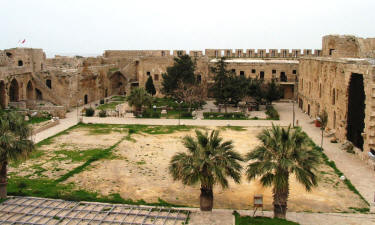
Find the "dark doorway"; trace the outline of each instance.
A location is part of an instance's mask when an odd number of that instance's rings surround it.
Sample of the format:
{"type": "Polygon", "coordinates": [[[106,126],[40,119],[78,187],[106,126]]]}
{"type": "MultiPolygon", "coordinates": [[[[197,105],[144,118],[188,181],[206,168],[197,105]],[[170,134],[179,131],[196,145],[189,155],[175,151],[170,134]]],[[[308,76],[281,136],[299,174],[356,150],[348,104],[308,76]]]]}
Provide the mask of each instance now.
{"type": "Polygon", "coordinates": [[[85,95],[84,98],[84,104],[88,104],[88,95],[85,95]]]}
{"type": "Polygon", "coordinates": [[[19,87],[18,83],[16,79],[13,79],[10,85],[9,92],[10,101],[13,102],[18,102],[19,100],[19,87]]]}
{"type": "Polygon", "coordinates": [[[353,73],[350,80],[348,92],[348,99],[347,134],[347,139],[352,142],[355,146],[359,148],[363,151],[363,144],[364,142],[362,134],[364,129],[365,107],[365,98],[363,78],[363,74],[357,74],[353,73]]]}
{"type": "Polygon", "coordinates": [[[287,82],[287,75],[286,77],[285,72],[281,72],[280,75],[280,81],[283,82],[287,82]]]}
{"type": "Polygon", "coordinates": [[[263,80],[264,78],[264,71],[260,71],[260,79],[263,80]]]}
{"type": "Polygon", "coordinates": [[[39,89],[35,89],[36,96],[36,100],[43,100],[43,96],[41,91],[39,89]]]}
{"type": "Polygon", "coordinates": [[[27,100],[33,100],[34,98],[34,89],[33,85],[31,81],[29,81],[27,85],[27,94],[26,92],[27,96],[27,100]]]}
{"type": "Polygon", "coordinates": [[[310,104],[308,104],[308,108],[307,113],[310,117],[310,104]]]}
{"type": "Polygon", "coordinates": [[[5,107],[6,109],[6,94],[4,81],[0,81],[0,107],[4,109],[5,107]]]}
{"type": "Polygon", "coordinates": [[[108,97],[108,89],[105,89],[105,97],[108,97]]]}
{"type": "Polygon", "coordinates": [[[50,79],[47,79],[46,82],[46,86],[51,89],[52,89],[52,83],[50,79]]]}

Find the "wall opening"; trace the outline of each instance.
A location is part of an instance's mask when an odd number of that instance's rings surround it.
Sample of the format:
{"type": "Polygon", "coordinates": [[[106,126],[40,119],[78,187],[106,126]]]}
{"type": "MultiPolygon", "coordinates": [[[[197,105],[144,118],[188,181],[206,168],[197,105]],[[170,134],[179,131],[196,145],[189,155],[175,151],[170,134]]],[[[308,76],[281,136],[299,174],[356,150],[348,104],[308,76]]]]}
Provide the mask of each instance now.
{"type": "Polygon", "coordinates": [[[363,151],[363,144],[364,142],[362,134],[365,126],[364,122],[365,116],[365,98],[363,78],[363,74],[358,74],[352,73],[349,85],[348,92],[348,97],[347,130],[347,139],[352,142],[355,146],[359,148],[363,151]]]}
{"type": "Polygon", "coordinates": [[[308,108],[307,113],[310,117],[310,104],[308,104],[308,108]]]}
{"type": "Polygon", "coordinates": [[[36,88],[35,90],[36,96],[36,100],[43,100],[43,96],[41,91],[40,90],[36,88]]]}
{"type": "Polygon", "coordinates": [[[332,94],[332,105],[335,105],[336,93],[335,89],[333,89],[332,94]]]}
{"type": "Polygon", "coordinates": [[[286,72],[281,72],[280,75],[280,81],[283,82],[287,82],[287,77],[285,73],[286,72]]]}
{"type": "Polygon", "coordinates": [[[6,96],[5,85],[4,81],[0,81],[0,107],[4,109],[5,107],[6,109],[6,96]]]}
{"type": "Polygon", "coordinates": [[[10,85],[9,92],[9,97],[11,102],[18,102],[19,100],[19,87],[18,83],[16,79],[13,79],[10,85]]]}
{"type": "Polygon", "coordinates": [[[120,72],[116,72],[110,77],[111,87],[111,95],[122,95],[125,93],[125,89],[126,87],[127,81],[124,75],[120,72]]]}
{"type": "Polygon", "coordinates": [[[51,89],[52,89],[52,81],[49,79],[47,79],[46,82],[46,86],[51,89]]]}
{"type": "Polygon", "coordinates": [[[84,104],[88,104],[88,96],[87,93],[84,97],[84,104]]]}
{"type": "Polygon", "coordinates": [[[34,89],[33,85],[31,81],[29,81],[27,85],[27,91],[26,96],[27,94],[27,100],[34,100],[34,89]]]}
{"type": "Polygon", "coordinates": [[[264,78],[264,71],[260,71],[260,79],[263,80],[264,78]]]}
{"type": "Polygon", "coordinates": [[[18,66],[23,66],[23,61],[22,60],[18,60],[18,66]]]}

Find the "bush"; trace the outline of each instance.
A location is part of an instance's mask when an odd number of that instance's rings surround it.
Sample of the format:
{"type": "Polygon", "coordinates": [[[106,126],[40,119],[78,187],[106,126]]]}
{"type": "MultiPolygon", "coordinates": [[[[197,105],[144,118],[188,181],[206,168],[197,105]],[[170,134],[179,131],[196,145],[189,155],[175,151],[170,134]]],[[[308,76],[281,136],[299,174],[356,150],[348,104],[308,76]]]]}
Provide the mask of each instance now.
{"type": "Polygon", "coordinates": [[[193,117],[191,112],[181,112],[181,118],[192,118],[193,117]]]}
{"type": "Polygon", "coordinates": [[[238,112],[228,113],[210,112],[205,112],[203,113],[204,119],[218,119],[235,120],[242,120],[247,119],[247,118],[244,113],[238,112]]]}
{"type": "Polygon", "coordinates": [[[89,108],[85,108],[85,115],[86,117],[90,117],[94,116],[95,112],[95,110],[91,107],[89,108]]]}
{"type": "Polygon", "coordinates": [[[279,114],[276,109],[272,106],[267,106],[266,111],[267,119],[274,120],[279,120],[279,114]]]}
{"type": "Polygon", "coordinates": [[[104,104],[104,99],[101,99],[100,102],[100,104],[104,104]]]}
{"type": "Polygon", "coordinates": [[[160,111],[146,110],[143,112],[142,113],[142,118],[159,118],[161,117],[161,113],[160,111]]]}
{"type": "Polygon", "coordinates": [[[106,117],[107,115],[106,114],[106,110],[102,109],[99,113],[99,117],[106,117]]]}

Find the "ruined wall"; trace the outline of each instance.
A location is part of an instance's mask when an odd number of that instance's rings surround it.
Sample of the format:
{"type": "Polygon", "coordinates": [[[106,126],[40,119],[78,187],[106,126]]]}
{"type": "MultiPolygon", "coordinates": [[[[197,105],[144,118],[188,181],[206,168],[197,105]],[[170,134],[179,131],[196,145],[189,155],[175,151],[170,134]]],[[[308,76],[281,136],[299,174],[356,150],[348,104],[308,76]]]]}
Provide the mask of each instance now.
{"type": "Polygon", "coordinates": [[[363,78],[365,97],[365,106],[364,151],[361,157],[365,158],[367,153],[371,147],[374,148],[375,144],[375,126],[373,113],[375,105],[375,94],[374,84],[375,66],[371,61],[363,60],[354,61],[347,59],[336,59],[327,57],[325,58],[309,58],[300,59],[299,71],[298,99],[300,108],[314,119],[324,110],[328,113],[328,121],[327,130],[334,130],[336,137],[342,141],[346,140],[347,130],[348,104],[348,90],[349,84],[352,74],[360,74],[363,78]]]}

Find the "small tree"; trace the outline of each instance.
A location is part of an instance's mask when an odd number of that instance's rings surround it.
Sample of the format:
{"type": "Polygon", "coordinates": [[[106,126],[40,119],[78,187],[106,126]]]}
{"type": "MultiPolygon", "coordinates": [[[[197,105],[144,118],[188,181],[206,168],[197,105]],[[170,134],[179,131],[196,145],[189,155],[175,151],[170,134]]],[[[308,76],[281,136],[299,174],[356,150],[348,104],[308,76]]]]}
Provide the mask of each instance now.
{"type": "Polygon", "coordinates": [[[142,107],[145,106],[150,106],[152,102],[152,97],[142,88],[137,88],[133,89],[127,99],[129,106],[134,106],[136,109],[136,114],[142,112],[142,107]]]}
{"type": "Polygon", "coordinates": [[[175,95],[175,91],[178,87],[179,82],[181,82],[185,84],[189,84],[191,85],[195,83],[196,79],[195,75],[195,71],[196,65],[189,55],[182,55],[182,56],[174,58],[174,64],[172,67],[168,67],[166,73],[162,75],[163,79],[162,84],[162,92],[166,95],[172,97],[176,97],[175,95]]]}
{"type": "Polygon", "coordinates": [[[205,90],[207,89],[206,85],[201,83],[202,84],[197,84],[193,85],[189,84],[185,84],[181,82],[180,81],[178,87],[175,92],[175,96],[180,100],[184,101],[185,102],[189,105],[189,112],[191,111],[192,105],[193,104],[199,102],[200,102],[205,98],[206,94],[205,90]]]}
{"type": "Polygon", "coordinates": [[[170,162],[169,171],[174,180],[181,180],[184,185],[193,185],[200,183],[201,187],[200,204],[200,209],[203,211],[211,211],[213,207],[213,185],[218,184],[224,188],[228,188],[228,182],[227,177],[232,178],[237,183],[239,183],[241,178],[241,172],[242,167],[239,162],[243,161],[243,160],[239,153],[233,150],[233,145],[232,141],[224,141],[219,135],[219,131],[212,131],[210,135],[206,132],[205,134],[196,129],[196,140],[190,136],[184,136],[183,143],[188,151],[187,153],[183,152],[178,153],[173,156],[170,162]]]}
{"type": "Polygon", "coordinates": [[[216,63],[215,67],[212,67],[211,70],[214,74],[214,83],[211,89],[214,99],[215,97],[216,104],[223,104],[225,109],[225,112],[227,112],[227,105],[230,103],[233,96],[233,77],[230,71],[229,72],[226,68],[225,58],[222,58],[216,63]]]}
{"type": "Polygon", "coordinates": [[[324,109],[320,115],[319,113],[319,117],[318,119],[320,123],[321,127],[321,147],[323,150],[323,143],[324,135],[324,131],[328,123],[328,115],[326,111],[324,109]]]}
{"type": "Polygon", "coordinates": [[[31,153],[34,148],[33,142],[29,138],[31,134],[31,129],[27,122],[25,121],[23,116],[17,113],[13,112],[0,112],[0,177],[0,199],[7,198],[7,165],[10,160],[17,160],[25,158],[31,153]]]}
{"type": "Polygon", "coordinates": [[[153,82],[152,76],[150,75],[147,80],[145,86],[147,92],[152,96],[154,96],[156,94],[156,90],[153,82]]]}

